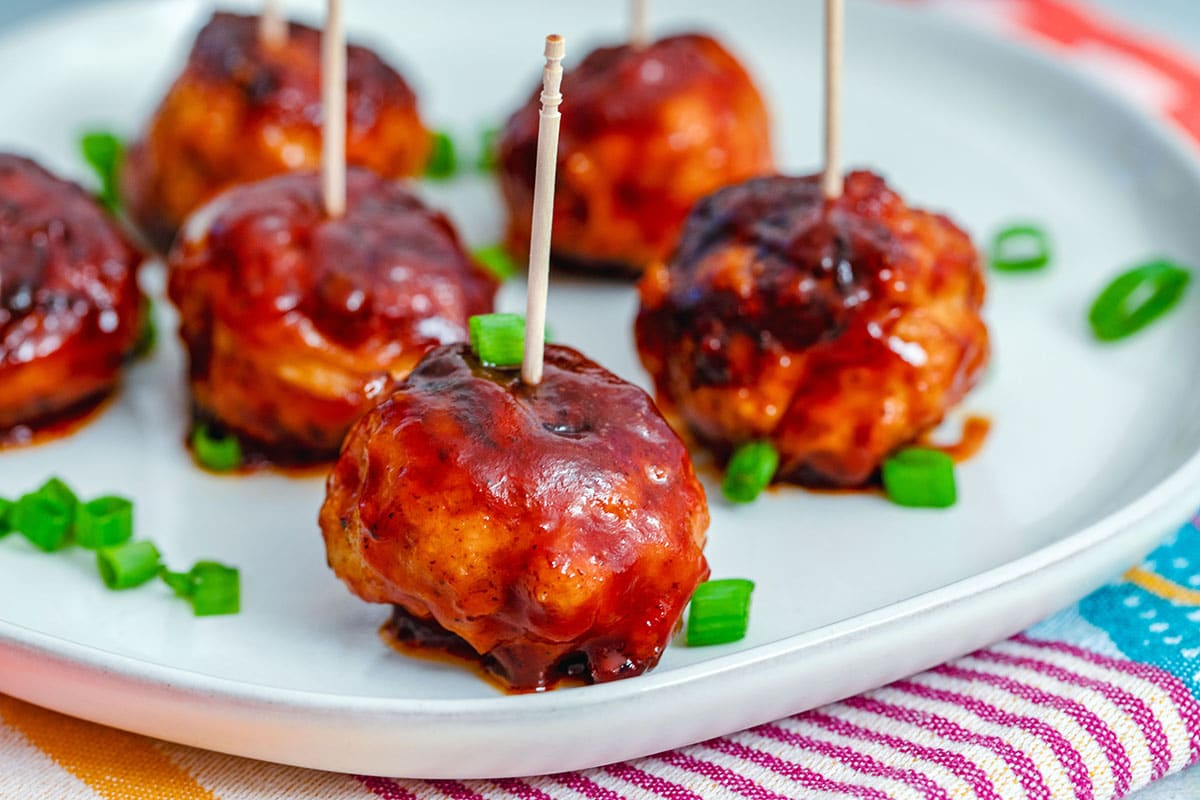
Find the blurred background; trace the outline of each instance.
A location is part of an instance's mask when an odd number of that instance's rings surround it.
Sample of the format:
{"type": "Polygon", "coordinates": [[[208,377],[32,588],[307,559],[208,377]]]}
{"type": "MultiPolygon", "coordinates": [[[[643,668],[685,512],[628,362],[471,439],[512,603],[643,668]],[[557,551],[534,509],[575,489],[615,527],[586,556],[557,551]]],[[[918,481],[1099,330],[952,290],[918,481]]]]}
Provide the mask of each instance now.
{"type": "MultiPolygon", "coordinates": [[[[1174,41],[1177,45],[1190,49],[1200,58],[1200,3],[1195,0],[1085,0],[1085,3],[1107,11],[1117,18],[1174,41]]],[[[1,0],[0,5],[0,26],[7,26],[20,19],[38,14],[56,11],[60,9],[99,3],[105,0],[1,0]]]]}

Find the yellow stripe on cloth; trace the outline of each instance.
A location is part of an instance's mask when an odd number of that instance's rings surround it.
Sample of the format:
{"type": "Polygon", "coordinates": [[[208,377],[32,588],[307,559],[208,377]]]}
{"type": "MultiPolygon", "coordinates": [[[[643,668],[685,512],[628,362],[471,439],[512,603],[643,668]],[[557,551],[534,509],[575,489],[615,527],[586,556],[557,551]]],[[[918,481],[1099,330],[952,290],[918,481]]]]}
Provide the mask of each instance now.
{"type": "Polygon", "coordinates": [[[0,694],[0,718],[55,761],[106,800],[219,800],[158,749],[150,739],[70,718],[0,694]]]}
{"type": "Polygon", "coordinates": [[[1125,580],[1159,597],[1181,605],[1200,606],[1200,591],[1195,590],[1181,586],[1151,571],[1136,567],[1128,570],[1124,576],[1125,580]]]}

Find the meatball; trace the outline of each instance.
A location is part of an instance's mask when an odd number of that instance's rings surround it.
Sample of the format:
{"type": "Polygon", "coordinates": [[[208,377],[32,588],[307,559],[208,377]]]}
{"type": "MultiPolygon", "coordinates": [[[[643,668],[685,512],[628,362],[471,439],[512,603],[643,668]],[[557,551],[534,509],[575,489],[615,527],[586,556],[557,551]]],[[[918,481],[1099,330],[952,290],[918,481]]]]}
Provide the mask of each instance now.
{"type": "Polygon", "coordinates": [[[398,619],[445,631],[465,642],[499,678],[516,690],[545,689],[565,674],[599,682],[637,675],[656,665],[696,585],[709,575],[702,549],[709,520],[705,497],[685,448],[646,394],[568,347],[547,346],[543,383],[532,387],[522,383],[517,372],[482,367],[466,344],[433,349],[391,397],[367,413],[352,429],[330,477],[320,520],[331,567],[356,595],[370,602],[395,604],[398,619]]]}
{"type": "Polygon", "coordinates": [[[677,251],[668,263],[656,265],[643,279],[635,336],[643,364],[655,380],[659,400],[722,457],[748,440],[770,439],[781,454],[776,480],[814,486],[850,487],[868,483],[884,458],[939,422],[978,380],[989,356],[988,333],[980,314],[985,290],[979,255],[968,236],[945,216],[910,208],[877,174],[857,171],[848,175],[842,197],[826,202],[817,177],[768,177],[725,188],[698,203],[687,222],[677,251]]]}
{"type": "MultiPolygon", "coordinates": [[[[772,171],[768,113],[757,90],[738,60],[713,39],[699,34],[665,38],[640,49],[629,45],[597,49],[563,77],[568,93],[561,125],[552,249],[557,265],[611,273],[639,275],[649,263],[667,256],[693,203],[717,188],[772,171]]],[[[499,142],[501,185],[508,208],[508,241],[514,251],[525,252],[529,242],[540,103],[536,92],[510,119],[499,142]]]]}
{"type": "MultiPolygon", "coordinates": [[[[184,70],[167,93],[140,140],[130,150],[121,168],[121,195],[129,213],[154,245],[166,251],[179,225],[196,208],[226,187],[294,170],[315,169],[321,160],[320,31],[292,22],[286,43],[276,48],[259,42],[257,18],[217,12],[197,37],[184,70]]],[[[424,167],[431,139],[418,114],[415,95],[399,74],[370,50],[355,45],[348,48],[347,162],[366,167],[390,178],[416,174],[424,167]]]]}
{"type": "Polygon", "coordinates": [[[333,459],[350,424],[373,402],[387,394],[431,346],[468,339],[468,317],[490,311],[497,284],[469,258],[448,218],[424,206],[409,190],[361,168],[349,169],[346,215],[333,220],[324,213],[318,173],[295,173],[233,188],[196,213],[182,232],[169,258],[169,296],[181,312],[181,334],[190,354],[190,382],[197,415],[235,433],[251,449],[275,463],[301,463],[333,459]]]}
{"type": "Polygon", "coordinates": [[[14,155],[0,154],[0,388],[0,439],[22,438],[13,429],[35,427],[58,416],[84,410],[110,393],[119,381],[121,367],[137,342],[142,322],[137,272],[143,258],[116,225],[79,186],[59,179],[31,161],[14,155]]]}

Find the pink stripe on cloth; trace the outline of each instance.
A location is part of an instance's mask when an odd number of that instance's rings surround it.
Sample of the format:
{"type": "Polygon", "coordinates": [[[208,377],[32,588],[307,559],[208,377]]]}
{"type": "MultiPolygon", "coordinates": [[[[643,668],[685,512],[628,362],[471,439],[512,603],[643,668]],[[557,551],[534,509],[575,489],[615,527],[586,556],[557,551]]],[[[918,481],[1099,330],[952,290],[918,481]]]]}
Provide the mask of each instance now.
{"type": "Polygon", "coordinates": [[[1146,703],[1120,686],[1085,676],[1051,663],[1037,659],[1017,656],[989,649],[975,652],[971,656],[977,659],[1038,672],[1061,682],[1080,686],[1099,693],[1126,714],[1143,733],[1151,754],[1152,765],[1151,780],[1155,780],[1165,775],[1169,768],[1171,755],[1170,745],[1161,722],[1146,703]]]}
{"type": "Polygon", "coordinates": [[[892,735],[880,733],[819,711],[809,711],[799,718],[843,736],[886,745],[903,754],[915,757],[942,767],[971,786],[974,796],[980,800],[1001,800],[987,773],[971,760],[959,753],[941,748],[929,747],[892,735]]]}
{"type": "MultiPolygon", "coordinates": [[[[890,800],[889,795],[877,789],[836,781],[798,764],[784,760],[770,753],[749,747],[743,744],[726,739],[715,739],[702,743],[702,746],[752,762],[793,780],[806,788],[819,791],[836,792],[845,796],[868,798],[875,800],[890,800]]],[[[743,792],[744,796],[756,798],[777,796],[772,793],[768,795],[747,794],[743,792]]]]}
{"type": "MultiPolygon", "coordinates": [[[[1073,699],[1049,693],[1036,687],[1003,676],[944,663],[930,671],[935,673],[969,681],[981,682],[1004,690],[1017,697],[1037,705],[1042,705],[1063,712],[1084,729],[1100,746],[1111,767],[1114,777],[1114,791],[1117,797],[1122,797],[1128,790],[1132,776],[1129,756],[1111,727],[1092,711],[1073,699]]],[[[1081,767],[1086,773],[1087,767],[1081,763],[1081,767]]],[[[1090,777],[1083,775],[1090,785],[1090,777]]],[[[1077,748],[1072,747],[1073,752],[1078,752],[1077,748]]]]}
{"type": "Polygon", "coordinates": [[[403,788],[394,780],[370,776],[356,775],[355,777],[364,787],[383,800],[417,800],[417,796],[403,788]]]}
{"type": "Polygon", "coordinates": [[[1091,663],[1107,667],[1140,678],[1156,685],[1165,690],[1173,701],[1189,732],[1191,762],[1200,759],[1200,706],[1184,683],[1170,673],[1148,664],[1111,658],[1064,642],[1040,640],[1023,633],[1013,636],[1012,640],[1032,647],[1065,653],[1075,656],[1091,663]]]}
{"type": "Polygon", "coordinates": [[[809,750],[843,763],[861,774],[897,780],[923,792],[928,800],[950,800],[949,794],[935,782],[926,776],[910,769],[903,769],[885,764],[867,754],[848,746],[822,740],[789,731],[774,724],[768,724],[752,729],[752,733],[804,750],[809,750]]]}
{"type": "Polygon", "coordinates": [[[1081,755],[1067,739],[1055,728],[1033,717],[1007,712],[985,701],[967,694],[939,689],[911,681],[898,681],[888,687],[922,698],[959,705],[985,721],[1025,731],[1043,740],[1051,749],[1067,771],[1072,783],[1077,800],[1094,800],[1094,791],[1088,771],[1081,755]]]}
{"type": "Polygon", "coordinates": [[[581,773],[562,773],[551,777],[558,782],[592,800],[624,800],[623,796],[611,790],[596,783],[581,773]]]}
{"type": "Polygon", "coordinates": [[[484,796],[477,793],[458,781],[450,780],[431,780],[426,783],[432,787],[437,789],[443,793],[452,800],[487,800],[484,796]]]}
{"type": "Polygon", "coordinates": [[[1016,775],[1021,785],[1031,800],[1052,800],[1043,776],[1028,755],[1014,747],[1000,737],[975,733],[944,717],[912,708],[877,700],[871,697],[859,696],[842,701],[845,705],[925,728],[951,741],[985,747],[1000,756],[1016,775]]]}
{"type": "MultiPolygon", "coordinates": [[[[727,789],[734,791],[751,800],[788,800],[790,799],[770,790],[747,777],[716,763],[705,761],[679,751],[669,751],[653,756],[652,758],[706,777],[727,789]]],[[[881,800],[890,800],[885,796],[881,800]]]]}
{"type": "Polygon", "coordinates": [[[501,789],[523,800],[555,800],[550,795],[538,788],[524,781],[513,778],[497,779],[492,781],[501,789]]]}
{"type": "Polygon", "coordinates": [[[604,771],[627,782],[646,790],[651,791],[668,800],[703,800],[703,798],[686,788],[651,774],[625,763],[620,763],[603,767],[604,771]]]}

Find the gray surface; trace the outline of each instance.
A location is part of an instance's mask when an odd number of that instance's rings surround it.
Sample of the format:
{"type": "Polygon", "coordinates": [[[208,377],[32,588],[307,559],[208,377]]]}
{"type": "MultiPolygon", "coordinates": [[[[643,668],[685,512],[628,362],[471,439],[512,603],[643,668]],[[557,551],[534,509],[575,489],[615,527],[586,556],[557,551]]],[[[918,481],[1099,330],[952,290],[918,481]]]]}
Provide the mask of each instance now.
{"type": "MultiPolygon", "coordinates": [[[[1111,14],[1194,53],[1200,58],[1200,3],[1196,0],[1089,0],[1111,14]]],[[[1136,800],[1181,800],[1200,797],[1200,766],[1163,780],[1135,795],[1136,800]]],[[[37,14],[74,5],[82,5],[97,0],[0,0],[0,29],[37,14]]]]}

